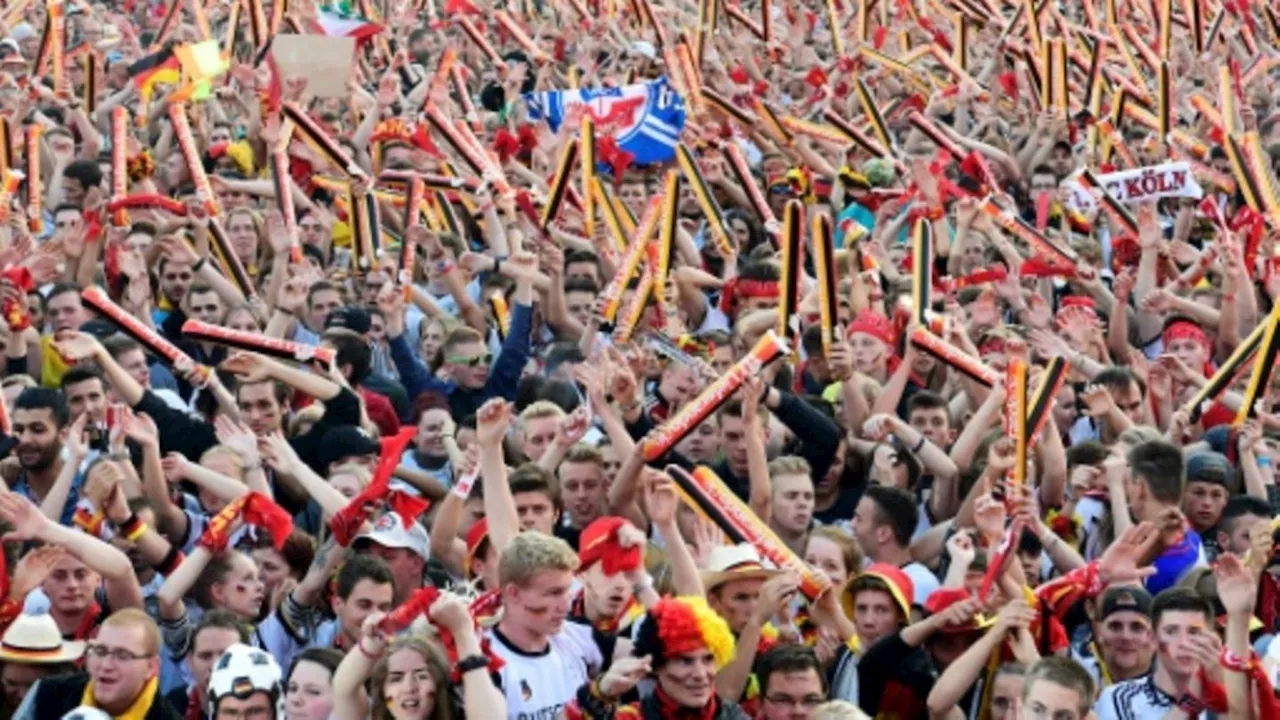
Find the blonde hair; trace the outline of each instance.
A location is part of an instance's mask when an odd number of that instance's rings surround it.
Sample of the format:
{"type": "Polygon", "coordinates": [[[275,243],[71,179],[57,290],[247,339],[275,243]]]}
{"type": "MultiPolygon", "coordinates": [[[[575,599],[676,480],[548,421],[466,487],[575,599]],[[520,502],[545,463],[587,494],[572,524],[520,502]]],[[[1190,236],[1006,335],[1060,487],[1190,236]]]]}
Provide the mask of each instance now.
{"type": "Polygon", "coordinates": [[[141,650],[148,655],[156,655],[159,651],[161,643],[161,636],[158,626],[151,616],[141,609],[135,608],[124,608],[113,613],[102,622],[102,627],[136,627],[142,629],[144,637],[141,650]]]}
{"type": "Polygon", "coordinates": [[[799,475],[812,476],[812,470],[810,464],[802,457],[789,455],[776,458],[768,464],[768,472],[771,478],[783,475],[799,475]]]}
{"type": "Polygon", "coordinates": [[[527,422],[536,419],[548,417],[563,418],[566,414],[564,410],[559,405],[547,400],[538,400],[527,406],[520,414],[518,419],[522,429],[527,422]]]}
{"type": "Polygon", "coordinates": [[[813,712],[810,720],[870,720],[869,716],[856,705],[845,700],[832,700],[819,705],[813,712]]]}
{"type": "Polygon", "coordinates": [[[527,585],[538,573],[546,571],[562,571],[573,572],[578,568],[579,560],[577,553],[562,539],[534,531],[527,531],[516,534],[503,550],[499,559],[498,573],[500,585],[515,584],[519,586],[527,585]]]}
{"type": "Polygon", "coordinates": [[[240,455],[233,449],[229,446],[220,444],[211,447],[204,452],[200,458],[200,464],[204,466],[211,458],[224,456],[230,459],[241,477],[233,478],[239,480],[243,480],[244,464],[240,455]]]}
{"type": "Polygon", "coordinates": [[[846,571],[850,577],[858,573],[862,567],[864,557],[861,550],[852,534],[837,526],[817,526],[810,531],[810,541],[814,538],[820,538],[830,541],[840,549],[842,559],[845,564],[846,571]]]}

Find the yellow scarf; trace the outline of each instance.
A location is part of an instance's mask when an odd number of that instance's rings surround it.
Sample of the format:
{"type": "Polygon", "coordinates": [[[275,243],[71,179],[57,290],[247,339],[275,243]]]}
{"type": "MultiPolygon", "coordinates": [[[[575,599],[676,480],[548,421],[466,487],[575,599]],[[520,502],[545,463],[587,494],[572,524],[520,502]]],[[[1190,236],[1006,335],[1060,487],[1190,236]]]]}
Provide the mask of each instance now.
{"type": "MultiPolygon", "coordinates": [[[[135,701],[124,713],[112,716],[117,720],[143,720],[152,706],[158,690],[158,677],[152,677],[147,682],[135,701]]],[[[94,700],[93,688],[95,688],[91,679],[85,688],[80,705],[101,709],[94,700]]]]}

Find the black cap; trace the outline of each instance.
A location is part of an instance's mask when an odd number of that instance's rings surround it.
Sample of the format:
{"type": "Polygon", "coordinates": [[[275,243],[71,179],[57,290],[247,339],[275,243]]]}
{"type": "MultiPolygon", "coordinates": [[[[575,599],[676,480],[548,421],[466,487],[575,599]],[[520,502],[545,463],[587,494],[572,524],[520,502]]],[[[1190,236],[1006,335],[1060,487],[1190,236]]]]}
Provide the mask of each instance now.
{"type": "Polygon", "coordinates": [[[341,425],[328,430],[323,436],[319,447],[317,460],[320,467],[326,470],[331,463],[346,457],[366,455],[379,455],[381,450],[380,444],[364,430],[353,425],[341,425]]]}
{"type": "Polygon", "coordinates": [[[1185,465],[1185,478],[1187,483],[1194,482],[1201,482],[1227,486],[1233,474],[1231,465],[1226,456],[1221,453],[1208,450],[1203,450],[1192,453],[1187,457],[1185,465]]]}
{"type": "Polygon", "coordinates": [[[371,327],[371,317],[369,312],[363,308],[351,306],[345,306],[333,310],[325,320],[325,329],[337,327],[349,329],[359,334],[363,335],[369,332],[371,327]]]}
{"type": "Polygon", "coordinates": [[[1125,611],[1136,612],[1150,617],[1152,613],[1153,600],[1151,595],[1144,588],[1123,586],[1125,587],[1113,587],[1106,590],[1101,597],[1099,605],[1099,620],[1103,620],[1112,614],[1125,611]]]}

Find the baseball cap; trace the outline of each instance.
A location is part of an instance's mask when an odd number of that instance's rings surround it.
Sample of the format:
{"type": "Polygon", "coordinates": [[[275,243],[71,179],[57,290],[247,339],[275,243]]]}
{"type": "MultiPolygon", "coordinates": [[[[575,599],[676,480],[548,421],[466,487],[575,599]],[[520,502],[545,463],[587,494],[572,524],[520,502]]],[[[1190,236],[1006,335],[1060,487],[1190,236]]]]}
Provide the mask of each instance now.
{"type": "Polygon", "coordinates": [[[365,455],[379,455],[381,451],[381,445],[365,431],[355,425],[340,425],[329,430],[323,435],[318,452],[317,460],[321,468],[327,468],[332,463],[345,457],[365,455]]]}
{"type": "Polygon", "coordinates": [[[369,332],[371,327],[371,317],[369,312],[363,308],[351,306],[345,306],[333,310],[325,320],[325,329],[337,327],[346,328],[362,335],[369,332]]]}
{"type": "Polygon", "coordinates": [[[1148,617],[1152,615],[1153,597],[1144,588],[1122,586],[1109,588],[1101,596],[1099,606],[1099,619],[1102,620],[1117,612],[1136,612],[1148,617]]]}
{"type": "Polygon", "coordinates": [[[1194,482],[1211,483],[1226,486],[1232,477],[1232,467],[1224,454],[1210,450],[1202,450],[1191,453],[1186,460],[1185,469],[1185,478],[1187,483],[1194,482]]]}
{"type": "Polygon", "coordinates": [[[380,516],[372,528],[358,536],[354,542],[357,550],[366,547],[365,543],[375,543],[387,548],[402,548],[411,550],[425,560],[429,560],[429,539],[425,528],[416,521],[411,521],[406,529],[403,517],[393,512],[388,512],[380,516]]]}

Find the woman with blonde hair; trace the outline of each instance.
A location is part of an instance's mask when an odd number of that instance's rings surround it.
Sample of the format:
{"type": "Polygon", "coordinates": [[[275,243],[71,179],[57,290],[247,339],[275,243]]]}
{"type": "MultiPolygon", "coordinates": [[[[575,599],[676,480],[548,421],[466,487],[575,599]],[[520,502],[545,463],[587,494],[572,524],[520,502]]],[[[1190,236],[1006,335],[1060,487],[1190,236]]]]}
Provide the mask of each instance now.
{"type": "MultiPolygon", "coordinates": [[[[366,618],[356,650],[347,654],[333,676],[333,720],[360,720],[371,717],[375,720],[452,720],[462,715],[451,692],[450,670],[443,652],[436,642],[419,636],[400,637],[389,641],[379,626],[385,614],[375,613],[366,618]],[[366,694],[366,679],[371,696],[366,694]]],[[[433,624],[452,634],[458,654],[457,672],[460,677],[461,702],[469,717],[501,718],[507,715],[506,702],[490,677],[488,659],[483,653],[467,607],[457,595],[443,594],[428,608],[427,615],[433,624]]]]}

